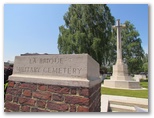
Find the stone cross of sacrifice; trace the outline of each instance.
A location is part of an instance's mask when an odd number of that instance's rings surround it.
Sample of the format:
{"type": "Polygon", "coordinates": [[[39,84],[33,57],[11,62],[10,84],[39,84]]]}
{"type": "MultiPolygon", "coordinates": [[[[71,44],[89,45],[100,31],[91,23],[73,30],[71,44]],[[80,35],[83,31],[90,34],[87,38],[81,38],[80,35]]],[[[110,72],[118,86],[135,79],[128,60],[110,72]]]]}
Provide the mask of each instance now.
{"type": "Polygon", "coordinates": [[[121,40],[121,28],[125,27],[125,24],[120,25],[122,24],[120,24],[120,20],[119,18],[116,22],[116,25],[112,27],[117,29],[117,60],[116,64],[118,64],[123,63],[122,58],[122,53],[121,40]]]}

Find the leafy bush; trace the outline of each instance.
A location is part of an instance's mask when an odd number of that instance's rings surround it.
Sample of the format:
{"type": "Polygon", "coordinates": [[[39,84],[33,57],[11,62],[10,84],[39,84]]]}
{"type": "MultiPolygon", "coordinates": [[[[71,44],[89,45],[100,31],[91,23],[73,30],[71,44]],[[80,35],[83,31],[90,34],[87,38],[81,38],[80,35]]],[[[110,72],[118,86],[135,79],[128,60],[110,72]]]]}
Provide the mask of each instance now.
{"type": "Polygon", "coordinates": [[[140,79],[140,82],[148,82],[148,79],[144,80],[146,79],[140,79]]]}
{"type": "Polygon", "coordinates": [[[110,76],[108,76],[104,79],[110,79],[110,76]]]}
{"type": "Polygon", "coordinates": [[[6,90],[8,85],[8,83],[4,84],[4,90],[6,90]]]}
{"type": "Polygon", "coordinates": [[[12,76],[13,69],[13,65],[9,65],[9,67],[4,67],[4,99],[5,97],[6,91],[8,84],[8,79],[11,74],[12,76]]]}

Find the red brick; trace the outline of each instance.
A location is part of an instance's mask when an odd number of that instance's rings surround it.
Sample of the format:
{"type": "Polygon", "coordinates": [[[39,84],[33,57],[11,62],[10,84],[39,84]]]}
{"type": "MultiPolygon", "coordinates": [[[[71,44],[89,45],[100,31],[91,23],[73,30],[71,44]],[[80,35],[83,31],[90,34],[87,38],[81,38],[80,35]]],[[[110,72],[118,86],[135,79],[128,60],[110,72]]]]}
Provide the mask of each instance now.
{"type": "Polygon", "coordinates": [[[51,94],[48,92],[34,92],[33,95],[34,98],[36,98],[44,100],[51,100],[51,94]]]}
{"type": "Polygon", "coordinates": [[[23,95],[27,97],[31,97],[32,95],[32,94],[31,90],[24,90],[23,95]]]}
{"type": "Polygon", "coordinates": [[[19,88],[20,84],[21,83],[16,82],[14,86],[14,88],[19,88]]]}
{"type": "Polygon", "coordinates": [[[48,102],[47,104],[47,108],[51,110],[64,111],[68,111],[69,108],[67,104],[57,103],[52,102],[48,102]]]}
{"type": "Polygon", "coordinates": [[[18,97],[14,97],[13,100],[13,102],[18,102],[18,97]]]}
{"type": "Polygon", "coordinates": [[[89,108],[81,106],[78,106],[77,112],[89,112],[89,108]]]}
{"type": "Polygon", "coordinates": [[[37,89],[37,85],[35,84],[25,83],[21,83],[19,88],[26,89],[28,89],[36,91],[37,89]]]}
{"type": "Polygon", "coordinates": [[[50,112],[48,110],[44,110],[37,108],[33,108],[32,107],[31,112],[50,112]]]}
{"type": "Polygon", "coordinates": [[[49,86],[48,88],[48,92],[49,91],[56,93],[67,94],[69,94],[70,88],[69,87],[57,86],[49,86]]]}
{"type": "Polygon", "coordinates": [[[90,97],[90,103],[94,101],[94,98],[95,100],[97,96],[101,96],[101,92],[100,89],[97,89],[90,97]]]}
{"type": "Polygon", "coordinates": [[[6,102],[5,104],[5,108],[9,110],[15,111],[19,111],[19,105],[12,103],[6,102]]]}
{"type": "Polygon", "coordinates": [[[38,85],[38,89],[42,91],[46,91],[47,90],[47,86],[45,85],[38,85]]]}
{"type": "Polygon", "coordinates": [[[8,87],[14,87],[14,83],[15,84],[13,81],[9,81],[8,83],[8,87]]]}
{"type": "Polygon", "coordinates": [[[12,101],[12,95],[10,95],[6,94],[5,96],[5,100],[8,101],[12,101]]]}
{"type": "Polygon", "coordinates": [[[101,100],[101,95],[99,94],[97,93],[99,92],[95,92],[98,94],[95,95],[93,95],[93,99],[89,100],[91,101],[90,109],[89,107],[89,112],[100,112],[100,105],[101,103],[100,98],[101,100]]]}
{"type": "Polygon", "coordinates": [[[89,112],[94,112],[95,110],[95,106],[96,108],[95,104],[97,103],[93,102],[89,109],[89,112]]]}
{"type": "Polygon", "coordinates": [[[24,98],[20,97],[19,99],[19,103],[25,105],[27,105],[34,106],[36,101],[32,99],[28,98],[24,98]]]}
{"type": "Polygon", "coordinates": [[[70,105],[70,112],[76,112],[76,106],[74,105],[70,105]]]}
{"type": "Polygon", "coordinates": [[[79,95],[87,97],[89,96],[89,89],[87,88],[80,88],[79,91],[79,95]]]}
{"type": "Polygon", "coordinates": [[[82,97],[78,96],[65,96],[65,102],[71,104],[76,104],[88,106],[89,104],[89,99],[87,98],[82,97]]]}
{"type": "Polygon", "coordinates": [[[30,112],[30,107],[28,106],[21,106],[21,111],[24,112],[30,112]]]}
{"type": "Polygon", "coordinates": [[[44,101],[37,101],[37,105],[38,107],[45,108],[46,102],[44,101]]]}
{"type": "Polygon", "coordinates": [[[22,91],[21,89],[12,88],[8,87],[6,93],[8,93],[16,96],[17,95],[21,95],[22,91]]]}
{"type": "Polygon", "coordinates": [[[97,88],[101,88],[101,83],[100,83],[96,85],[95,86],[90,88],[89,93],[90,91],[90,96],[92,94],[97,90],[99,89],[97,88]]]}
{"type": "Polygon", "coordinates": [[[64,96],[60,94],[53,94],[53,100],[56,101],[63,101],[64,100],[64,96]]]}
{"type": "Polygon", "coordinates": [[[71,94],[75,95],[77,93],[77,89],[75,88],[71,88],[71,94]]]}

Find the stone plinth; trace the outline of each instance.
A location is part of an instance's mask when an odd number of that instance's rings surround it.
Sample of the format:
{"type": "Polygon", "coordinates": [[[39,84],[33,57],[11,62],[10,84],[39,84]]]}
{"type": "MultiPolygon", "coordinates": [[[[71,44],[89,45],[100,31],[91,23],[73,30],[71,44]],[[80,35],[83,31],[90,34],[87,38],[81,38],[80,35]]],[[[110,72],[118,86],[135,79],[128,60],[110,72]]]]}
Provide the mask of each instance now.
{"type": "Polygon", "coordinates": [[[13,71],[13,75],[9,77],[9,82],[5,98],[5,112],[100,112],[101,82],[99,75],[99,64],[87,54],[76,54],[78,55],[72,54],[74,55],[47,55],[25,56],[16,56],[13,71]]]}
{"type": "Polygon", "coordinates": [[[134,81],[120,81],[116,80],[118,81],[112,80],[105,80],[104,83],[104,87],[114,88],[125,89],[141,89],[141,88],[138,82],[134,81]]]}
{"type": "Polygon", "coordinates": [[[115,65],[113,65],[113,77],[112,75],[110,79],[113,80],[120,80],[127,81],[132,80],[130,75],[129,77],[128,74],[127,65],[126,65],[123,63],[118,63],[115,65]]]}
{"type": "Polygon", "coordinates": [[[131,76],[128,75],[127,65],[126,65],[123,63],[118,63],[115,65],[113,65],[113,74],[110,78],[110,80],[104,80],[104,87],[114,88],[127,89],[141,89],[139,82],[134,81],[131,76]]]}

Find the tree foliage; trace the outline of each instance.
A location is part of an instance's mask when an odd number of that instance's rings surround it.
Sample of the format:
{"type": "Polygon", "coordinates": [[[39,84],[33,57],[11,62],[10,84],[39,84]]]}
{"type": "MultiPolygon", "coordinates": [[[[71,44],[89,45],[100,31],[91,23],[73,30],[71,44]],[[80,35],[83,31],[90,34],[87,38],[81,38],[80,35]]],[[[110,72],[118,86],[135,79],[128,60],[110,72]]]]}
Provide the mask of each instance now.
{"type": "Polygon", "coordinates": [[[59,27],[60,32],[59,34],[58,41],[58,45],[59,53],[65,54],[69,54],[76,53],[74,54],[83,53],[87,53],[93,57],[100,65],[100,66],[106,62],[108,60],[109,56],[111,42],[110,42],[112,34],[111,29],[115,21],[113,16],[111,15],[110,10],[107,5],[99,4],[92,4],[88,5],[78,4],[72,4],[74,5],[70,5],[69,10],[64,16],[65,23],[66,24],[59,27]]]}
{"type": "Polygon", "coordinates": [[[148,63],[147,62],[143,64],[143,71],[147,73],[148,73],[148,63]]]}
{"type": "MultiPolygon", "coordinates": [[[[65,24],[59,27],[58,47],[60,55],[61,54],[69,54],[76,53],[74,54],[83,53],[87,53],[93,57],[100,65],[102,67],[111,67],[114,63],[115,65],[116,57],[116,30],[112,29],[113,24],[114,25],[115,21],[114,17],[111,15],[110,10],[107,5],[99,4],[89,4],[91,5],[84,4],[86,5],[80,4],[73,4],[72,6],[71,4],[67,13],[65,13],[64,18],[65,24]]],[[[139,34],[137,30],[136,31],[135,26],[128,21],[125,22],[126,28],[122,29],[121,33],[122,39],[122,50],[123,60],[127,63],[129,72],[131,73],[135,73],[141,71],[143,67],[143,60],[144,52],[141,45],[141,39],[139,38],[139,34]]]]}
{"type": "Polygon", "coordinates": [[[148,54],[145,54],[143,60],[143,67],[142,65],[143,72],[148,73],[148,54]]]}
{"type": "MultiPolygon", "coordinates": [[[[144,51],[141,45],[141,39],[139,38],[139,34],[134,25],[132,24],[128,21],[127,20],[124,24],[126,25],[126,27],[121,29],[121,33],[122,49],[122,55],[124,63],[126,63],[128,65],[128,69],[129,73],[138,73],[142,71],[143,59],[144,55],[144,51]]],[[[116,53],[117,47],[116,49],[117,39],[117,33],[116,29],[113,29],[112,34],[112,39],[110,40],[112,45],[110,50],[111,55],[110,60],[110,62],[113,62],[111,63],[109,63],[111,67],[114,63],[115,65],[116,59],[116,53]]]]}
{"type": "Polygon", "coordinates": [[[141,39],[139,38],[139,34],[134,25],[132,24],[128,21],[125,22],[126,28],[123,29],[121,33],[122,33],[122,52],[123,58],[126,62],[128,66],[128,69],[130,73],[138,73],[138,71],[142,71],[141,70],[143,63],[144,51],[141,45],[141,39]]]}

